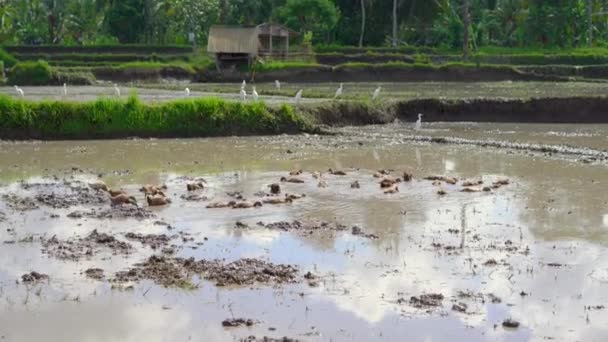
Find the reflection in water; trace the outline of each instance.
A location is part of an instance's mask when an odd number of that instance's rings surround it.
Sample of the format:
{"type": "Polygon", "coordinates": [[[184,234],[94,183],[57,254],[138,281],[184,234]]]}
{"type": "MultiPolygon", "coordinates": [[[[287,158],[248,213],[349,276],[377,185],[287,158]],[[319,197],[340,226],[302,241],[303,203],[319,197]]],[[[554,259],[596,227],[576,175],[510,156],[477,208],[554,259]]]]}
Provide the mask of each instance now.
{"type": "MultiPolygon", "coordinates": [[[[2,255],[0,262],[0,335],[11,341],[156,341],[195,340],[230,341],[250,335],[287,336],[313,341],[394,340],[442,341],[449,339],[473,341],[573,340],[605,340],[608,336],[608,312],[603,308],[608,277],[606,165],[580,163],[549,156],[536,156],[468,146],[390,144],[373,134],[385,128],[363,128],[356,135],[320,137],[313,136],[206,139],[1,143],[0,187],[0,238],[2,255]],[[198,289],[190,292],[156,286],[147,281],[136,285],[132,291],[112,290],[109,283],[90,280],[81,273],[89,267],[102,267],[108,276],[157,252],[137,244],[136,252],[126,257],[104,253],[75,262],[57,260],[41,254],[39,242],[18,242],[24,238],[57,235],[60,239],[89,233],[93,228],[122,237],[125,232],[162,233],[189,232],[195,241],[178,241],[177,256],[233,260],[248,257],[298,265],[302,272],[311,271],[321,277],[318,288],[299,283],[280,287],[221,288],[197,278],[198,289]],[[118,220],[74,219],[66,217],[74,208],[49,208],[22,212],[13,210],[2,195],[36,196],[16,181],[41,182],[56,176],[91,181],[100,175],[110,186],[127,190],[143,202],[138,186],[144,183],[167,183],[173,205],[153,210],[158,218],[147,220],[118,220]],[[228,192],[239,191],[249,198],[291,170],[304,169],[305,184],[282,184],[283,191],[308,195],[294,204],[244,210],[204,208],[206,203],[183,201],[180,197],[186,193],[184,176],[203,176],[209,184],[203,194],[215,200],[229,200],[228,192]],[[347,233],[305,234],[262,229],[256,223],[296,219],[340,222],[349,227],[356,225],[380,238],[367,239],[347,233]],[[437,196],[437,187],[422,179],[423,175],[443,173],[470,180],[482,177],[486,185],[500,177],[509,177],[511,184],[490,193],[461,193],[459,185],[442,185],[449,195],[437,196]],[[413,171],[415,180],[399,185],[399,194],[385,195],[372,175],[377,169],[394,169],[397,176],[404,170],[413,171]],[[409,304],[410,296],[439,292],[445,297],[440,308],[418,309],[409,304]],[[14,282],[24,273],[35,270],[50,274],[50,283],[28,286],[14,282]],[[319,188],[309,172],[331,168],[347,170],[348,176],[326,175],[328,188],[319,188]],[[221,320],[232,317],[254,318],[260,322],[251,328],[222,329],[221,320]],[[504,330],[500,324],[509,317],[522,323],[518,330],[504,330]],[[453,304],[466,303],[466,314],[451,310],[453,304]],[[249,225],[251,229],[234,229],[237,220],[249,225]],[[174,230],[155,224],[156,219],[168,222],[174,230]],[[357,179],[362,188],[351,189],[350,184],[357,179]]],[[[543,140],[540,128],[456,124],[441,126],[441,134],[498,135],[504,130],[524,140],[543,140]]],[[[601,146],[596,134],[605,128],[583,126],[581,134],[567,136],[575,144],[601,146]]],[[[554,126],[548,140],[568,141],[554,126]]]]}

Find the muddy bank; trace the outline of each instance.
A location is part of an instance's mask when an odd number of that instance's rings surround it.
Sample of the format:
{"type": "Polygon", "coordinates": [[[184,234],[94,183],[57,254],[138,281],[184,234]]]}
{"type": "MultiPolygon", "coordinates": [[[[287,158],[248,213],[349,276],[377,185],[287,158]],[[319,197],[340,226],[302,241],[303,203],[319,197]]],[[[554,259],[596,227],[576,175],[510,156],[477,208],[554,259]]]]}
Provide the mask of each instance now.
{"type": "Polygon", "coordinates": [[[448,66],[412,65],[371,64],[358,66],[341,65],[334,67],[321,65],[316,67],[288,69],[258,73],[225,72],[221,73],[209,70],[197,73],[194,80],[198,82],[240,82],[244,79],[249,79],[256,82],[273,82],[277,79],[282,80],[296,80],[301,83],[342,82],[424,82],[428,81],[445,82],[478,82],[505,81],[509,80],[516,81],[568,81],[567,77],[539,74],[521,71],[515,68],[498,66],[448,66]]]}
{"type": "Polygon", "coordinates": [[[484,99],[458,100],[424,99],[398,102],[390,104],[379,104],[359,102],[343,102],[317,106],[305,109],[307,115],[313,117],[315,122],[320,125],[337,126],[381,124],[393,123],[396,119],[408,122],[416,122],[419,113],[424,114],[424,122],[482,122],[559,123],[608,123],[608,118],[605,114],[608,110],[608,99],[597,97],[574,97],[572,98],[514,99],[484,99]]]}
{"type": "Polygon", "coordinates": [[[608,99],[596,97],[577,97],[573,98],[550,98],[513,100],[485,99],[450,101],[434,99],[422,100],[416,100],[398,103],[396,107],[396,118],[415,122],[418,113],[424,113],[426,121],[434,121],[457,122],[461,121],[494,122],[550,123],[608,123],[608,118],[605,114],[608,110],[608,99]]]}

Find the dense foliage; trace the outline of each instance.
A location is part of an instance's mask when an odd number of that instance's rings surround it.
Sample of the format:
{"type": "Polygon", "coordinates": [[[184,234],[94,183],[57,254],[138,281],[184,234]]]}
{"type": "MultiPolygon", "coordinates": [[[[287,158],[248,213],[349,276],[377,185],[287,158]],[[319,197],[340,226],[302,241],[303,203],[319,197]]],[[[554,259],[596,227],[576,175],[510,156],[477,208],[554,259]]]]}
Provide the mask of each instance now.
{"type": "Polygon", "coordinates": [[[270,21],[286,24],[302,33],[311,32],[314,44],[358,45],[371,46],[404,45],[429,46],[445,49],[461,49],[467,31],[470,48],[477,49],[484,46],[555,47],[604,46],[608,37],[608,1],[602,0],[119,0],[2,0],[0,4],[0,44],[45,44],[82,45],[128,43],[163,44],[188,44],[192,32],[196,44],[205,44],[209,27],[214,24],[252,25],[270,21]],[[465,18],[470,18],[470,25],[465,29],[465,18]]]}
{"type": "Polygon", "coordinates": [[[260,134],[293,133],[309,129],[308,125],[294,111],[292,107],[285,105],[279,108],[270,108],[261,102],[246,104],[238,102],[228,102],[213,98],[182,100],[156,105],[143,104],[134,95],[125,101],[110,99],[101,99],[94,102],[79,103],[61,102],[30,102],[12,98],[5,95],[0,95],[0,138],[28,138],[65,139],[101,137],[155,136],[160,137],[178,136],[182,137],[260,134]]]}

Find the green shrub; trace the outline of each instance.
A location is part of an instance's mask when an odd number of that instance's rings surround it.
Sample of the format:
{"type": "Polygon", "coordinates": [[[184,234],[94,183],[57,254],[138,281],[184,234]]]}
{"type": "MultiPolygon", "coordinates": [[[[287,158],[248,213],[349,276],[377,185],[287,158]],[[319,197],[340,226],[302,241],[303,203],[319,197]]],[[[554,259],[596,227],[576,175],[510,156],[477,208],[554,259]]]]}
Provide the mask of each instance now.
{"type": "Polygon", "coordinates": [[[0,49],[0,62],[1,60],[4,64],[5,69],[6,68],[10,68],[12,67],[18,62],[16,58],[7,52],[3,49],[0,49]]]}
{"type": "Polygon", "coordinates": [[[97,138],[110,138],[134,136],[149,136],[166,137],[175,136],[184,137],[292,133],[309,130],[310,126],[287,105],[277,109],[269,107],[261,102],[252,103],[228,102],[215,98],[187,99],[154,105],[144,104],[133,95],[126,100],[106,99],[83,103],[73,102],[31,102],[0,95],[0,138],[31,138],[54,139],[97,138]]]}
{"type": "Polygon", "coordinates": [[[11,68],[8,77],[8,83],[16,85],[47,85],[52,83],[53,79],[53,73],[51,68],[47,62],[43,61],[37,61],[35,62],[19,62],[11,68]]]}

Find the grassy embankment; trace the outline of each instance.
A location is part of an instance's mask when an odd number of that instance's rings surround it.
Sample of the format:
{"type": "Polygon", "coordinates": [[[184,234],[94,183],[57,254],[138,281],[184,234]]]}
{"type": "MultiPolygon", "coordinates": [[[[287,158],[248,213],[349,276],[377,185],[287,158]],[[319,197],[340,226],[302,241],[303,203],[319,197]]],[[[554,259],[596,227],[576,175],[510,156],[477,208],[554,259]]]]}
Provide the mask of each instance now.
{"type": "MultiPolygon", "coordinates": [[[[319,72],[353,70],[376,72],[395,70],[427,72],[441,75],[454,70],[463,73],[463,80],[472,71],[512,73],[515,77],[522,74],[539,75],[578,79],[608,79],[608,48],[581,48],[568,50],[507,48],[485,47],[476,51],[468,62],[463,62],[459,51],[437,49],[426,47],[404,47],[396,49],[385,47],[372,47],[364,48],[337,46],[320,46],[315,48],[315,59],[285,62],[269,60],[256,64],[254,70],[242,70],[242,75],[304,71],[314,73],[319,72]]],[[[8,46],[0,52],[0,58],[8,69],[9,82],[23,85],[48,84],[93,84],[97,79],[119,81],[148,80],[167,78],[189,79],[195,81],[215,80],[214,62],[203,52],[193,52],[188,46],[165,46],[117,45],[113,46],[8,46]],[[37,61],[46,61],[50,70],[46,82],[41,78],[31,78],[29,73],[23,71],[28,68],[41,69],[37,61]],[[26,77],[13,74],[24,73],[26,77]]]]}
{"type": "Polygon", "coordinates": [[[127,100],[103,99],[86,103],[54,102],[32,102],[16,99],[6,96],[0,96],[0,139],[68,139],[121,138],[133,136],[146,137],[198,137],[240,135],[256,135],[286,133],[294,133],[311,130],[312,125],[300,115],[296,114],[293,107],[286,105],[278,107],[270,107],[261,102],[246,104],[235,102],[228,102],[213,98],[180,100],[162,104],[152,105],[141,103],[133,94],[127,100]]]}

